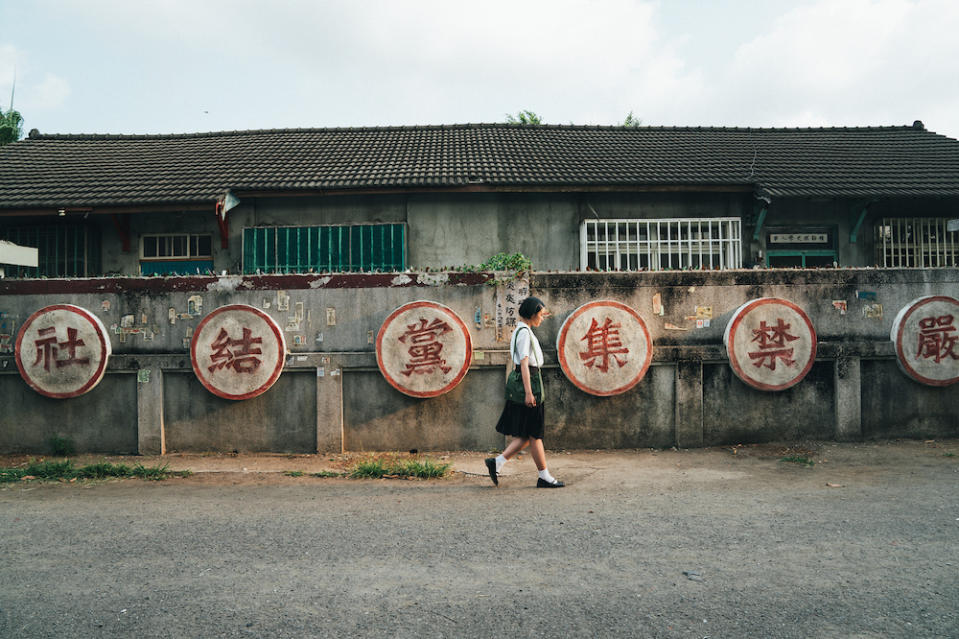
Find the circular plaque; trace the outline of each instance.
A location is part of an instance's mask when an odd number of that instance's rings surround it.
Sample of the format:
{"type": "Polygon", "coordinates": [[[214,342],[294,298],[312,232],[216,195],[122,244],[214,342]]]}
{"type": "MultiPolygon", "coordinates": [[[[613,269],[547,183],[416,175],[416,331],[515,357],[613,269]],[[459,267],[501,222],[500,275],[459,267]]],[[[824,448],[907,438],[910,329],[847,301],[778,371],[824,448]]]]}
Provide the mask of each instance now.
{"type": "Polygon", "coordinates": [[[389,384],[406,395],[422,398],[435,397],[451,390],[462,381],[471,363],[472,345],[470,334],[466,325],[450,308],[431,301],[414,301],[398,307],[386,318],[377,335],[376,344],[377,363],[382,374],[389,384]]]}
{"type": "Polygon", "coordinates": [[[613,300],[602,300],[584,304],[572,312],[563,323],[557,338],[557,352],[560,365],[569,380],[580,389],[592,395],[609,396],[623,393],[635,386],[644,376],[649,368],[652,356],[652,340],[646,324],[639,314],[629,306],[613,300]]]}
{"type": "Polygon", "coordinates": [[[789,301],[776,298],[760,298],[748,302],[737,309],[725,328],[724,341],[731,368],[742,381],[756,389],[767,391],[777,391],[789,388],[803,379],[812,367],[816,356],[817,339],[815,331],[809,318],[801,308],[789,301]]]}
{"type": "Polygon", "coordinates": [[[191,343],[191,362],[197,378],[210,392],[225,399],[240,400],[253,398],[267,391],[278,379],[283,369],[286,352],[285,338],[279,326],[269,315],[252,306],[236,304],[220,307],[208,314],[198,325],[191,343]]]}
{"type": "Polygon", "coordinates": [[[959,380],[959,300],[945,296],[927,296],[915,299],[900,310],[893,323],[890,338],[894,342],[899,366],[906,375],[923,384],[934,386],[948,386],[959,380]]]}
{"type": "Polygon", "coordinates": [[[28,385],[40,394],[53,398],[73,398],[88,392],[98,384],[104,375],[109,357],[112,351],[106,330],[100,319],[85,309],[73,305],[61,304],[44,307],[30,316],[18,332],[15,348],[15,360],[21,375],[28,385]]]}

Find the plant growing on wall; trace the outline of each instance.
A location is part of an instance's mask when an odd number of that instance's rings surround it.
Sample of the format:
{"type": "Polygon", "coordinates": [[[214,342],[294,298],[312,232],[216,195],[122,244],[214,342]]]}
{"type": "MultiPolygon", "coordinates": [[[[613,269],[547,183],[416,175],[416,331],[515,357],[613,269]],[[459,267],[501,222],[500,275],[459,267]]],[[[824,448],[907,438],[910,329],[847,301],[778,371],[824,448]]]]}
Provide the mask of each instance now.
{"type": "Polygon", "coordinates": [[[492,271],[507,274],[502,278],[492,278],[487,283],[491,286],[496,286],[520,279],[532,271],[532,261],[521,253],[510,254],[506,253],[497,253],[480,265],[464,267],[463,270],[468,271],[488,272],[492,271]]]}

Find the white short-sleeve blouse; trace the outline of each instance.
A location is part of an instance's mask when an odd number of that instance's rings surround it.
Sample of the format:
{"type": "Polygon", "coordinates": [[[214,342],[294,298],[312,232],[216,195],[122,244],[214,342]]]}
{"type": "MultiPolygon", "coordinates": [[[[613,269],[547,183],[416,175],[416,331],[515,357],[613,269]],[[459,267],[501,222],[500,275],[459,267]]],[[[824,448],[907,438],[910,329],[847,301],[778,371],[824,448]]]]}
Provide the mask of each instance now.
{"type": "Polygon", "coordinates": [[[524,322],[518,320],[516,328],[512,335],[510,346],[514,364],[518,366],[521,364],[523,358],[529,356],[529,366],[542,367],[544,359],[542,351],[538,340],[528,325],[524,322]]]}

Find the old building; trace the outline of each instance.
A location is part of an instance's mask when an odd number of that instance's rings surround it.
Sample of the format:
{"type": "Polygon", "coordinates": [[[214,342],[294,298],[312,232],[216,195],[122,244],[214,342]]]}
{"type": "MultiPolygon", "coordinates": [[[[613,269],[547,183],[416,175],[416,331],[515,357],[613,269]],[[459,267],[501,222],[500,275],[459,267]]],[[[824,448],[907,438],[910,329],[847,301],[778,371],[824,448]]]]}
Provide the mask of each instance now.
{"type": "Polygon", "coordinates": [[[538,270],[633,270],[856,266],[936,267],[957,265],[959,234],[948,222],[959,217],[959,141],[931,133],[918,121],[912,126],[869,128],[772,129],[474,125],[252,131],[160,136],[42,135],[34,132],[25,140],[0,149],[0,238],[40,250],[38,267],[7,268],[8,276],[74,277],[112,275],[390,271],[480,264],[497,252],[524,253],[538,270]]]}
{"type": "Polygon", "coordinates": [[[509,335],[517,300],[532,290],[554,313],[539,330],[546,357],[551,446],[603,448],[712,445],[799,439],[935,438],[959,435],[959,230],[959,141],[926,131],[918,121],[914,126],[873,128],[757,129],[480,125],[256,131],[164,136],[39,135],[0,149],[0,259],[7,261],[0,299],[0,452],[48,453],[52,441],[69,439],[78,451],[127,452],[199,451],[488,450],[503,443],[492,427],[501,405],[509,335]],[[524,254],[534,265],[520,280],[471,268],[499,253],[524,254]]]}

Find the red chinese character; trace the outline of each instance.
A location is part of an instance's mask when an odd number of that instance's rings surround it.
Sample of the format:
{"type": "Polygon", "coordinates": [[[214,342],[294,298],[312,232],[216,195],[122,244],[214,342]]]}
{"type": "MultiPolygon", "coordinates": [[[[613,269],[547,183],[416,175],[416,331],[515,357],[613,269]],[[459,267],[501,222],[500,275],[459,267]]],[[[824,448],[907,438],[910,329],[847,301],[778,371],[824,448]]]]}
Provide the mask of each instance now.
{"type": "Polygon", "coordinates": [[[761,350],[748,353],[751,359],[757,360],[753,365],[758,368],[764,365],[774,371],[776,367],[776,360],[778,359],[788,366],[793,366],[796,362],[792,358],[795,348],[785,348],[787,342],[799,339],[799,337],[792,335],[787,332],[792,326],[784,322],[782,318],[778,318],[776,326],[768,326],[765,320],[761,321],[759,330],[753,330],[754,337],[750,342],[758,342],[761,350]]]}
{"type": "Polygon", "coordinates": [[[600,363],[596,368],[604,373],[608,371],[610,357],[622,368],[627,362],[626,358],[621,359],[616,355],[628,353],[629,349],[624,347],[619,338],[619,329],[622,324],[614,323],[608,316],[601,327],[594,317],[591,321],[591,326],[580,341],[587,341],[587,351],[579,354],[581,359],[585,360],[585,367],[592,368],[598,360],[600,363]]]}
{"type": "Polygon", "coordinates": [[[237,340],[231,339],[225,329],[221,328],[217,337],[209,346],[214,352],[210,359],[215,363],[207,369],[212,373],[219,369],[232,367],[238,373],[252,373],[260,367],[261,361],[252,355],[262,354],[262,350],[251,345],[256,344],[262,344],[262,337],[252,338],[252,331],[244,326],[242,330],[242,338],[237,340]]]}
{"type": "Polygon", "coordinates": [[[38,335],[44,338],[35,340],[37,351],[37,358],[32,365],[37,366],[43,359],[43,368],[49,372],[51,361],[55,363],[57,369],[68,365],[79,364],[86,365],[90,362],[89,358],[77,358],[76,353],[77,347],[86,345],[83,340],[77,338],[78,330],[74,328],[67,328],[68,341],[58,342],[56,335],[56,327],[53,326],[38,330],[38,335]],[[67,359],[57,359],[59,349],[65,349],[67,353],[67,359]]]}
{"type": "Polygon", "coordinates": [[[927,359],[932,358],[937,363],[946,358],[959,359],[959,355],[954,350],[959,336],[952,334],[958,329],[953,325],[955,316],[949,315],[923,318],[919,322],[920,327],[917,357],[927,359]]]}
{"type": "Polygon", "coordinates": [[[406,345],[408,337],[410,345],[408,352],[412,359],[406,365],[406,370],[402,371],[402,375],[422,374],[433,373],[438,366],[444,374],[450,371],[451,367],[445,366],[446,361],[439,356],[444,345],[438,339],[440,335],[452,331],[451,327],[440,319],[434,319],[429,325],[426,319],[420,317],[419,324],[407,324],[407,331],[397,339],[406,345]]]}

